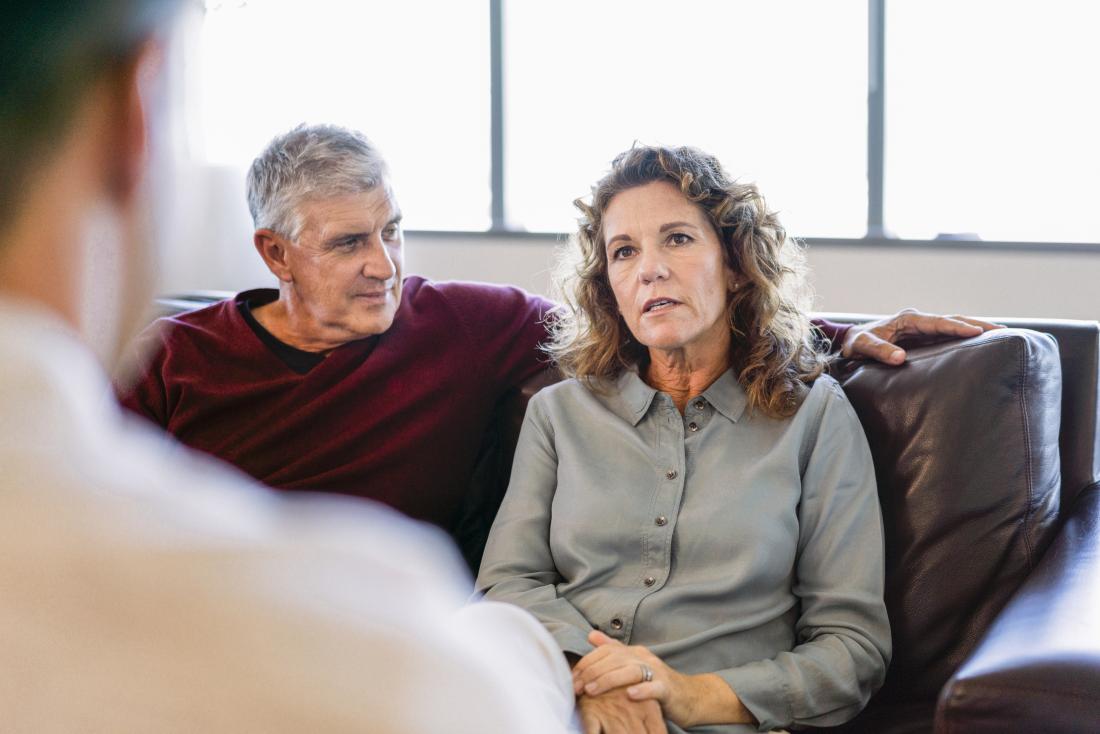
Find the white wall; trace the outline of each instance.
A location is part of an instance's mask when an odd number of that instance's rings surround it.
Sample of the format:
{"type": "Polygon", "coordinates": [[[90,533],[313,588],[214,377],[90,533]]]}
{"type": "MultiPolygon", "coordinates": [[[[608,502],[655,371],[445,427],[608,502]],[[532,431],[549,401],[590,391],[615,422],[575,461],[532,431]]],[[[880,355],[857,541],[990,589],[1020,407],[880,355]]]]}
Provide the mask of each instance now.
{"type": "MultiPolygon", "coordinates": [[[[1100,253],[1036,253],[908,248],[892,250],[878,248],[823,245],[808,250],[819,310],[872,313],[892,312],[906,306],[916,306],[924,310],[981,315],[1100,319],[1100,253]]],[[[523,239],[465,236],[448,238],[432,235],[418,239],[412,235],[407,242],[407,270],[438,279],[469,279],[516,284],[538,293],[548,294],[554,244],[523,239]]]]}
{"type": "MultiPolygon", "coordinates": [[[[819,310],[873,313],[891,312],[913,305],[928,311],[984,315],[1100,319],[1100,253],[1046,253],[904,248],[896,249],[823,245],[808,249],[819,310]]],[[[436,279],[457,279],[516,284],[535,293],[550,295],[554,242],[541,239],[467,235],[412,235],[406,238],[406,273],[418,273],[436,279]]],[[[238,217],[215,223],[203,222],[205,231],[222,232],[221,236],[192,237],[169,248],[172,255],[166,262],[161,293],[169,293],[195,289],[241,290],[275,283],[251,246],[250,225],[243,203],[238,217]]],[[[234,186],[206,188],[207,198],[239,195],[234,186]]],[[[209,206],[209,211],[225,211],[224,207],[209,206]]]]}

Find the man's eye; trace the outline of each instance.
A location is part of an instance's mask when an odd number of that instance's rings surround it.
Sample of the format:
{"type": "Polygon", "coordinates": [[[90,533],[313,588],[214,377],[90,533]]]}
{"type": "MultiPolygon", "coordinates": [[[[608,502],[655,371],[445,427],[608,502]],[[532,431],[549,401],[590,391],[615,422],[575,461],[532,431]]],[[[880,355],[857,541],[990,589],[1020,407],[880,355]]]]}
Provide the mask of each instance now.
{"type": "Polygon", "coordinates": [[[340,249],[349,250],[355,249],[362,243],[362,238],[358,237],[351,237],[339,241],[337,245],[340,249]]]}
{"type": "Polygon", "coordinates": [[[384,239],[390,240],[395,239],[398,235],[400,229],[396,226],[391,226],[383,230],[382,235],[384,239]]]}
{"type": "Polygon", "coordinates": [[[618,260],[632,256],[636,249],[632,246],[623,246],[615,249],[613,252],[613,259],[618,260]]]}

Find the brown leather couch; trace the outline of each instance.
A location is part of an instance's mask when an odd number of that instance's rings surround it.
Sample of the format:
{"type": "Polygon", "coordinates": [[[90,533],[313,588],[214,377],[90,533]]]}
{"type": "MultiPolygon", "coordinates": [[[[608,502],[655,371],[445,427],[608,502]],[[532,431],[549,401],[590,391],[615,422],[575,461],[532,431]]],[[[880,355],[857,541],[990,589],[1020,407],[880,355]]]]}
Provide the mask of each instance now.
{"type": "MultiPolygon", "coordinates": [[[[833,370],[861,419],[874,457],[885,524],[887,561],[886,598],[893,630],[894,655],[885,685],[861,716],[835,732],[1100,732],[1100,380],[1100,325],[1093,322],[1001,320],[1010,327],[974,338],[910,348],[907,364],[899,369],[865,362],[838,362],[833,370]]],[[[560,378],[549,372],[534,379],[501,406],[495,435],[489,437],[458,539],[474,563],[501,495],[526,402],[535,391],[560,378]]]]}
{"type": "MultiPolygon", "coordinates": [[[[838,362],[833,369],[864,425],[874,458],[886,530],[886,599],[893,629],[894,655],[885,685],[861,715],[837,732],[1100,732],[1100,325],[1094,322],[1000,320],[1011,328],[975,338],[910,348],[907,365],[897,368],[862,362],[838,362]]],[[[507,483],[515,442],[529,396],[560,377],[548,370],[502,401],[483,447],[467,503],[453,533],[474,568],[507,483]]],[[[160,300],[158,310],[169,313],[199,306],[223,294],[212,293],[160,300]]]]}

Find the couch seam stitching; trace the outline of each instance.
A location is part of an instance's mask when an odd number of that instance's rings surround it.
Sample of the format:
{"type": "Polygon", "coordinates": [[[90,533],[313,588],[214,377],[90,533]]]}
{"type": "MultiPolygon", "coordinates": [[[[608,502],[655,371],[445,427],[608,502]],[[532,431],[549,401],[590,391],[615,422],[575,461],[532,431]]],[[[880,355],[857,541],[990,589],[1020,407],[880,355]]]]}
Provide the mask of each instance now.
{"type": "Polygon", "coordinates": [[[1026,559],[1029,570],[1033,569],[1034,565],[1032,545],[1030,535],[1032,504],[1034,500],[1033,458],[1026,396],[1027,390],[1027,353],[1030,347],[1025,340],[1018,352],[1021,370],[1019,397],[1023,420],[1023,429],[1025,445],[1027,493],[1027,501],[1025,506],[1023,530],[1023,535],[1026,559]]]}

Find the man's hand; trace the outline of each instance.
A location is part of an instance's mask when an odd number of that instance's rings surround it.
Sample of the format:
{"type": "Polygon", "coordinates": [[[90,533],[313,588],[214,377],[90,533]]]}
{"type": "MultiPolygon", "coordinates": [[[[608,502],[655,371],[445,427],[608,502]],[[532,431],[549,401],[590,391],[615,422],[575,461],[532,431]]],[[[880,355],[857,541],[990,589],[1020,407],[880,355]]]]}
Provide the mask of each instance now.
{"type": "Polygon", "coordinates": [[[852,326],[847,332],[842,343],[840,353],[844,358],[873,359],[889,365],[901,365],[906,359],[906,352],[896,344],[898,340],[911,337],[954,338],[973,337],[991,329],[1004,328],[1000,325],[964,316],[942,316],[924,313],[912,308],[907,308],[890,317],[864,324],[852,326]]]}
{"type": "Polygon", "coordinates": [[[584,734],[668,734],[660,704],[653,700],[635,701],[627,696],[625,689],[619,688],[597,695],[583,695],[578,699],[577,707],[584,734]]]}
{"type": "Polygon", "coordinates": [[[593,631],[587,638],[597,648],[581,659],[573,668],[574,687],[582,701],[589,696],[599,697],[625,691],[628,700],[641,704],[659,702],[663,716],[684,728],[706,723],[755,723],[755,719],[728,685],[714,674],[685,675],[670,667],[644,646],[626,646],[599,631],[593,631]]]}

